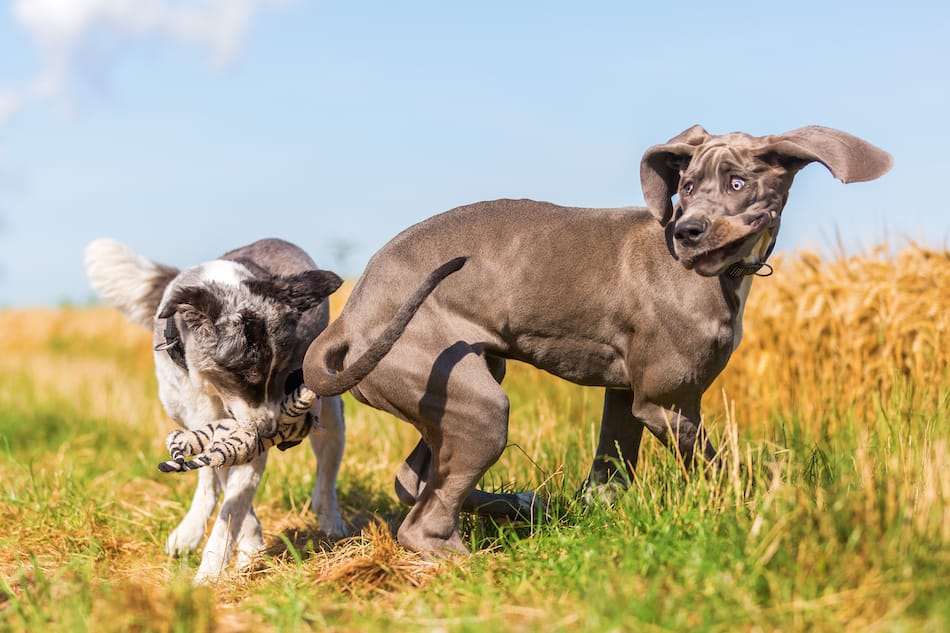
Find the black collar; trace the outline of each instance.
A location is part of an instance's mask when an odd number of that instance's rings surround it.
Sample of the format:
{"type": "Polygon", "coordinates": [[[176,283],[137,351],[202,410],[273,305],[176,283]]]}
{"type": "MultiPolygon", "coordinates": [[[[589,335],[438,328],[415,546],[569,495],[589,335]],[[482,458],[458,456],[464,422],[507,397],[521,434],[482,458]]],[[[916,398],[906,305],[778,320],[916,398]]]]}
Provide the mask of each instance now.
{"type": "Polygon", "coordinates": [[[749,275],[754,275],[762,277],[767,277],[773,275],[773,270],[772,266],[766,263],[775,246],[776,240],[776,233],[773,232],[771,241],[761,261],[749,263],[743,262],[736,262],[726,269],[725,274],[732,278],[738,278],[749,275]],[[759,271],[765,269],[764,273],[759,271]]]}
{"type": "Polygon", "coordinates": [[[163,334],[165,339],[164,343],[160,343],[153,348],[156,351],[166,351],[169,357],[174,363],[187,372],[187,363],[185,358],[184,347],[180,337],[179,331],[175,322],[175,316],[173,315],[166,319],[165,328],[163,334]]]}
{"type": "Polygon", "coordinates": [[[731,265],[724,273],[731,278],[737,278],[748,275],[754,275],[762,277],[772,276],[773,272],[772,266],[763,261],[752,263],[737,262],[731,265]],[[765,269],[764,273],[759,271],[765,269]]]}

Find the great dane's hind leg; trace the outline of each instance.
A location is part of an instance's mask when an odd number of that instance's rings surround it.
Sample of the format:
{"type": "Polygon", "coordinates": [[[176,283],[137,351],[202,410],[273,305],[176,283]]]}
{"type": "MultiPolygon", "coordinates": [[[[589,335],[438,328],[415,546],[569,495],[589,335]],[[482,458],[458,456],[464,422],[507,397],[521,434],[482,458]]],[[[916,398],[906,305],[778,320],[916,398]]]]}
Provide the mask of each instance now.
{"type": "Polygon", "coordinates": [[[588,477],[578,495],[587,503],[597,500],[612,503],[626,490],[634,475],[644,426],[633,414],[633,392],[628,390],[606,389],[605,395],[599,441],[588,477]]]}
{"type": "Polygon", "coordinates": [[[400,466],[395,479],[394,486],[396,495],[400,502],[408,506],[414,505],[418,499],[425,485],[431,460],[431,450],[422,438],[400,466]]]}
{"type": "MultiPolygon", "coordinates": [[[[419,416],[416,422],[430,451],[430,459],[424,483],[418,492],[415,504],[398,530],[398,542],[410,549],[423,552],[467,552],[458,530],[458,515],[480,478],[498,458],[506,447],[509,404],[507,397],[488,369],[482,357],[472,347],[458,343],[446,349],[433,365],[425,393],[418,404],[419,416]]],[[[424,458],[424,452],[416,456],[424,458]]]]}
{"type": "MultiPolygon", "coordinates": [[[[545,513],[546,509],[544,504],[533,492],[517,493],[494,493],[476,489],[467,495],[462,505],[462,511],[487,516],[512,520],[530,520],[545,513]]],[[[395,479],[394,485],[396,494],[401,503],[411,506],[415,504],[426,484],[432,454],[425,440],[421,440],[401,465],[395,479]]]]}

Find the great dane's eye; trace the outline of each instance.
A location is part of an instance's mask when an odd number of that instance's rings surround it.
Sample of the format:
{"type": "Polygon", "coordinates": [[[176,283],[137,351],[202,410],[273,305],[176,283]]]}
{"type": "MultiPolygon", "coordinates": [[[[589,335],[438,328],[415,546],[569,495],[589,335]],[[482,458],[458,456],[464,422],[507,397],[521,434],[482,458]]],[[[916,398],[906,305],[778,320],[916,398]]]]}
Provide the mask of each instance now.
{"type": "Polygon", "coordinates": [[[691,195],[694,186],[693,183],[687,183],[682,186],[682,195],[687,196],[691,195]]]}
{"type": "Polygon", "coordinates": [[[738,177],[733,176],[730,181],[730,185],[733,190],[738,191],[742,189],[745,184],[744,180],[738,177]]]}

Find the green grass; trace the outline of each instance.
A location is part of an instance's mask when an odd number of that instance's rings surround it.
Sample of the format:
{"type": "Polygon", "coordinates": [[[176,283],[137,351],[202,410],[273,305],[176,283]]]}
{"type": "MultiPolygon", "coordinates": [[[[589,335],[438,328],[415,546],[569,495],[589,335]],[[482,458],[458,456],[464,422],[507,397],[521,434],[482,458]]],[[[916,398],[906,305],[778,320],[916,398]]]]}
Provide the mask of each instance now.
{"type": "MultiPolygon", "coordinates": [[[[551,516],[532,525],[502,525],[464,516],[463,535],[476,554],[433,567],[403,550],[395,563],[380,562],[375,583],[350,576],[329,580],[328,572],[384,546],[370,531],[342,545],[326,544],[307,508],[314,460],[305,446],[273,455],[256,503],[272,550],[254,574],[234,575],[211,587],[191,587],[197,555],[171,561],[162,553],[164,539],[189,506],[194,476],[160,474],[164,434],[172,428],[157,405],[146,336],[109,330],[78,340],[49,335],[0,363],[0,630],[23,631],[536,631],[950,631],[950,380],[946,375],[926,385],[904,381],[872,402],[830,402],[820,416],[777,410],[766,419],[736,420],[720,394],[706,394],[706,420],[724,454],[723,469],[713,476],[684,475],[675,458],[645,436],[637,474],[628,493],[612,506],[585,506],[573,500],[596,444],[601,392],[559,382],[522,367],[513,367],[505,384],[512,398],[511,447],[484,480],[493,489],[537,489],[550,500],[551,516]]],[[[347,399],[348,447],[339,486],[344,519],[358,532],[378,518],[394,529],[405,513],[390,490],[395,468],[417,439],[410,427],[347,399]]]]}

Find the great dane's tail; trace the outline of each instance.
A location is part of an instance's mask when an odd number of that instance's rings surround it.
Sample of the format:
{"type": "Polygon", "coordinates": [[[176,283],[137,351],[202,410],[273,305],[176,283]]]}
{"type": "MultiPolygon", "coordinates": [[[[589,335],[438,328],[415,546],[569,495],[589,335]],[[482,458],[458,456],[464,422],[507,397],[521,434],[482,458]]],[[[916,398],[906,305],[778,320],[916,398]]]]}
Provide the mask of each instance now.
{"type": "Polygon", "coordinates": [[[84,255],[87,276],[93,288],[104,301],[119,310],[129,320],[151,330],[154,324],[154,319],[165,288],[179,272],[176,268],[150,261],[119,242],[111,239],[96,239],[87,245],[84,255]]]}
{"type": "MultiPolygon", "coordinates": [[[[344,341],[334,342],[327,347],[318,349],[322,337],[318,337],[311,346],[304,363],[304,376],[306,388],[318,396],[324,397],[342,394],[354,387],[382,360],[402,334],[410,321],[425,300],[445,278],[461,269],[468,257],[458,257],[443,264],[433,271],[397,311],[381,334],[370,345],[364,353],[345,369],[336,373],[330,373],[330,359],[338,358],[345,353],[348,344],[344,341]]],[[[327,333],[333,328],[332,323],[327,333]]]]}

